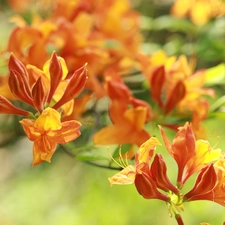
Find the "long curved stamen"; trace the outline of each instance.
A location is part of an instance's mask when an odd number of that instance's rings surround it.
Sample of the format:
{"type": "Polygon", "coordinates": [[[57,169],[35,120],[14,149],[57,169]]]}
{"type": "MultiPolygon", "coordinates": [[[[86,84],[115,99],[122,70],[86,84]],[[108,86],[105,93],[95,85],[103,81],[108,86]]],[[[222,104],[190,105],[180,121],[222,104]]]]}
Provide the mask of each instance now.
{"type": "Polygon", "coordinates": [[[126,167],[129,165],[128,160],[127,151],[125,154],[125,160],[124,162],[124,158],[121,151],[122,146],[120,146],[119,153],[118,161],[120,162],[118,162],[116,161],[111,154],[109,148],[108,149],[107,147],[108,151],[110,157],[113,161],[115,163],[120,167],[124,169],[126,167]]]}

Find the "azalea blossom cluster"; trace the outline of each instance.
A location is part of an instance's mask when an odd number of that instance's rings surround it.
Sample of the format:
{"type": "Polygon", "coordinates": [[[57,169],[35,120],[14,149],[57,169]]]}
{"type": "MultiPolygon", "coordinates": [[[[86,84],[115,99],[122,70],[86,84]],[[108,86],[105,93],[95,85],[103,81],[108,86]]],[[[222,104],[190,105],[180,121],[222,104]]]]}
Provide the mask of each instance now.
{"type": "Polygon", "coordinates": [[[225,192],[224,186],[225,178],[225,162],[224,153],[221,153],[221,149],[212,149],[208,141],[202,140],[196,140],[191,124],[187,123],[183,126],[179,127],[175,137],[172,142],[168,138],[164,130],[161,126],[159,127],[165,147],[176,162],[178,169],[176,183],[175,185],[170,181],[167,175],[167,166],[161,153],[155,154],[155,151],[159,153],[158,148],[161,144],[156,137],[152,137],[141,145],[135,156],[135,165],[126,165],[126,162],[121,163],[122,170],[109,179],[111,184],[122,184],[122,185],[134,183],[138,193],[147,199],[158,199],[167,203],[171,217],[174,214],[179,225],[184,224],[180,214],[184,209],[183,204],[187,202],[199,200],[209,200],[225,206],[224,196],[225,192]],[[182,193],[182,190],[187,180],[196,173],[198,174],[192,189],[186,193],[182,193]]]}
{"type": "Polygon", "coordinates": [[[61,115],[71,110],[72,110],[74,98],[83,90],[87,77],[86,65],[77,70],[71,75],[68,78],[67,69],[64,60],[53,53],[51,59],[46,62],[43,71],[33,66],[28,66],[30,71],[12,54],[9,60],[9,69],[10,73],[8,81],[9,89],[16,99],[28,105],[30,111],[19,108],[15,106],[3,96],[0,95],[0,112],[6,114],[14,114],[26,117],[20,121],[27,136],[30,140],[34,142],[33,149],[33,166],[42,163],[44,160],[49,162],[56,149],[58,143],[63,144],[71,141],[77,138],[80,134],[79,127],[81,126],[80,122],[73,120],[61,122],[61,115]]]}
{"type": "MultiPolygon", "coordinates": [[[[8,68],[7,72],[0,77],[0,114],[16,115],[28,139],[33,142],[33,166],[38,165],[45,161],[50,162],[58,144],[62,145],[76,140],[82,133],[80,129],[84,113],[90,113],[97,122],[92,125],[89,142],[95,147],[102,145],[117,145],[114,156],[134,161],[134,165],[129,165],[122,160],[122,170],[108,180],[113,184],[135,184],[138,193],[147,199],[158,199],[164,201],[168,205],[170,214],[174,214],[178,224],[183,224],[180,213],[184,210],[183,203],[198,200],[209,200],[224,206],[225,162],[224,153],[219,149],[213,150],[207,140],[206,128],[202,125],[210,110],[209,100],[217,96],[213,88],[205,87],[207,76],[207,69],[196,69],[197,61],[195,57],[177,56],[169,56],[162,49],[148,55],[140,50],[143,38],[140,28],[140,14],[133,9],[131,3],[127,0],[69,0],[40,1],[32,10],[29,22],[20,15],[13,16],[11,20],[16,24],[10,35],[7,47],[1,52],[8,68]],[[164,145],[176,162],[178,169],[176,183],[172,183],[167,175],[167,165],[162,154],[156,153],[162,144],[153,134],[158,124],[164,145]],[[183,194],[183,188],[189,178],[197,174],[197,179],[189,192],[183,194]],[[177,133],[172,143],[168,138],[163,127],[169,128],[177,133]],[[121,144],[127,146],[126,152],[117,154],[121,144]],[[106,116],[106,122],[98,121],[99,116],[106,116]],[[98,104],[103,104],[103,110],[96,110],[98,104]],[[139,85],[140,90],[131,87],[134,83],[139,85]],[[134,78],[134,82],[129,84],[129,78],[134,78]]],[[[224,14],[223,2],[218,6],[220,0],[214,1],[192,0],[176,0],[171,10],[172,14],[180,17],[190,16],[194,23],[200,25],[206,23],[210,18],[219,16],[224,14]],[[217,13],[212,13],[209,9],[213,5],[218,8],[217,13]],[[200,8],[204,10],[199,14],[200,8]]],[[[31,0],[22,1],[12,0],[8,2],[15,12],[22,13],[29,9],[33,5],[31,0]]],[[[112,168],[110,157],[108,168],[112,168]]]]}

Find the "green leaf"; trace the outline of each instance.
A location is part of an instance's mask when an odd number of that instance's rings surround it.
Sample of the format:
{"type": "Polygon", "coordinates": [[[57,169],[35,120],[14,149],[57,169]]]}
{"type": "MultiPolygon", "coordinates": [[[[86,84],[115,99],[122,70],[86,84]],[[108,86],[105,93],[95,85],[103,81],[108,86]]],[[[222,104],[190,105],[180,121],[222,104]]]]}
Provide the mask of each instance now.
{"type": "Polygon", "coordinates": [[[189,21],[185,19],[178,19],[173,17],[169,15],[164,15],[155,19],[152,24],[152,30],[161,31],[159,30],[165,29],[171,31],[180,31],[188,34],[192,33],[196,34],[197,31],[198,33],[198,28],[189,21]]]}
{"type": "Polygon", "coordinates": [[[149,17],[145,16],[141,16],[140,21],[140,25],[142,30],[151,30],[152,28],[153,19],[149,17]]]}
{"type": "Polygon", "coordinates": [[[225,83],[225,63],[222,63],[214,67],[207,69],[206,79],[206,83],[204,83],[208,86],[214,85],[217,84],[225,83]]]}
{"type": "Polygon", "coordinates": [[[120,154],[124,155],[125,153],[126,155],[126,151],[127,152],[131,149],[132,145],[133,144],[122,144],[124,145],[119,145],[114,152],[112,157],[115,158],[113,159],[119,158],[120,154]]]}
{"type": "Polygon", "coordinates": [[[225,105],[225,96],[223,96],[221,97],[214,102],[210,107],[210,111],[212,112],[215,111],[221,107],[225,105]]]}

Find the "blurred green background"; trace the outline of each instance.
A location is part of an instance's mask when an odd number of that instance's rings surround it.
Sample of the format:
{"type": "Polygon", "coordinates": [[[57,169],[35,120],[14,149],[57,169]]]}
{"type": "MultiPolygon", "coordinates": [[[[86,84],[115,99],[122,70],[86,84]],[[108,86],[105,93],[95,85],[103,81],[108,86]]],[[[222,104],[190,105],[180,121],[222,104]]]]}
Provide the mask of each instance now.
{"type": "MultiPolygon", "coordinates": [[[[97,168],[75,160],[59,149],[53,157],[51,164],[45,163],[33,168],[31,167],[32,157],[32,144],[25,137],[16,142],[0,148],[0,225],[116,225],[176,225],[175,219],[169,217],[166,203],[156,200],[146,200],[139,195],[133,185],[109,187],[108,177],[114,175],[116,171],[97,168]]],[[[171,2],[145,0],[141,1],[134,1],[135,6],[144,16],[142,20],[142,27],[146,40],[142,47],[145,52],[151,53],[159,49],[163,49],[170,55],[185,54],[189,56],[196,54],[198,62],[197,66],[207,68],[218,64],[224,61],[225,53],[224,37],[225,33],[225,18],[219,18],[202,27],[195,26],[187,19],[178,20],[168,15],[171,2]]],[[[223,207],[212,202],[201,201],[184,204],[185,211],[181,214],[186,225],[198,225],[202,222],[207,222],[213,225],[222,225],[225,220],[225,212],[223,207]]],[[[205,122],[208,131],[208,135],[211,145],[223,149],[225,144],[225,121],[223,116],[219,119],[210,119],[205,122]]],[[[12,28],[12,24],[8,23],[9,11],[2,11],[0,15],[0,46],[1,50],[6,44],[7,38],[12,28]]],[[[176,164],[161,146],[157,151],[163,155],[168,163],[168,173],[173,181],[176,177],[176,164]]],[[[193,185],[194,177],[188,184],[187,190],[193,185]]],[[[161,140],[159,133],[155,130],[155,135],[161,140]]],[[[172,140],[174,133],[168,131],[172,140]]],[[[148,128],[151,133],[152,129],[148,128]]]]}

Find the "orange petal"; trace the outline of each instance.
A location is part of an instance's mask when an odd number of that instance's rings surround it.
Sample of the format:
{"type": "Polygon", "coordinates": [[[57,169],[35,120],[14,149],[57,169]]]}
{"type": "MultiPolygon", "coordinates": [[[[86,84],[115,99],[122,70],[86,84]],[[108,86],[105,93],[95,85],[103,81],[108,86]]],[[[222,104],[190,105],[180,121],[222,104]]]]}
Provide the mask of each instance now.
{"type": "Polygon", "coordinates": [[[0,113],[3,114],[14,114],[24,116],[29,116],[30,113],[27,111],[20,109],[16,107],[9,101],[4,97],[2,96],[0,96],[0,113]]]}
{"type": "Polygon", "coordinates": [[[81,125],[81,123],[75,120],[70,120],[72,121],[66,121],[62,123],[62,128],[60,130],[56,131],[54,137],[53,137],[57,143],[64,144],[76,139],[76,138],[80,136],[81,133],[79,129],[81,125]]]}

